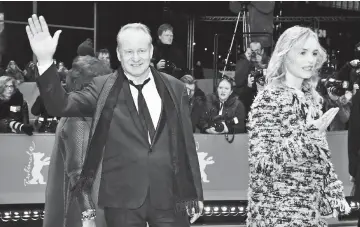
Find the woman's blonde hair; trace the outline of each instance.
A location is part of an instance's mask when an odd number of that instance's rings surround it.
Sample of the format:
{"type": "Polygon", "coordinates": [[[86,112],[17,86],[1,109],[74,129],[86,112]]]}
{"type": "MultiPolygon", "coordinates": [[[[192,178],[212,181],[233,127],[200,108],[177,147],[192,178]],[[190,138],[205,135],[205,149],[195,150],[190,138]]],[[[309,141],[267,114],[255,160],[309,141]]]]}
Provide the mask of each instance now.
{"type": "MultiPolygon", "coordinates": [[[[284,80],[286,71],[285,66],[285,61],[288,53],[294,45],[298,44],[301,41],[306,41],[310,37],[314,37],[318,42],[318,37],[316,33],[309,28],[298,26],[294,26],[287,29],[280,37],[277,42],[274,50],[270,59],[266,73],[266,85],[280,84],[284,80]]],[[[311,78],[303,80],[303,89],[311,92],[313,97],[315,101],[319,102],[321,100],[321,96],[317,93],[316,88],[319,79],[318,75],[320,69],[327,58],[326,52],[319,43],[320,48],[315,65],[315,69],[313,74],[311,78]]]]}

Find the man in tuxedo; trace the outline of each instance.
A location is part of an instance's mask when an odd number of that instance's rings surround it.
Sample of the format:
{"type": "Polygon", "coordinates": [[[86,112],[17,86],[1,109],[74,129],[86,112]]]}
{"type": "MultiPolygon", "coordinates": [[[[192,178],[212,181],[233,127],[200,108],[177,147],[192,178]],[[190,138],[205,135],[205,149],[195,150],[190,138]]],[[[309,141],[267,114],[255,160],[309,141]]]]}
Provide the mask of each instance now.
{"type": "MultiPolygon", "coordinates": [[[[89,86],[78,92],[66,93],[60,84],[53,58],[61,31],[56,31],[52,38],[44,18],[33,14],[26,29],[31,47],[38,60],[39,76],[37,80],[40,92],[49,114],[62,117],[93,117],[89,146],[80,178],[71,196],[77,196],[81,193],[88,193],[93,183],[97,169],[102,163],[102,170],[98,201],[98,205],[104,209],[105,217],[108,227],[123,227],[132,226],[145,227],[146,223],[155,227],[185,227],[190,226],[186,213],[193,215],[190,222],[194,222],[201,214],[203,207],[203,196],[199,166],[191,124],[186,87],[178,80],[168,75],[162,74],[149,65],[153,52],[152,40],[149,29],[145,25],[138,23],[124,25],[117,34],[117,55],[121,65],[118,70],[107,76],[96,77],[89,86]]],[[[87,210],[82,213],[83,225],[94,226],[94,210],[87,210]]]]}

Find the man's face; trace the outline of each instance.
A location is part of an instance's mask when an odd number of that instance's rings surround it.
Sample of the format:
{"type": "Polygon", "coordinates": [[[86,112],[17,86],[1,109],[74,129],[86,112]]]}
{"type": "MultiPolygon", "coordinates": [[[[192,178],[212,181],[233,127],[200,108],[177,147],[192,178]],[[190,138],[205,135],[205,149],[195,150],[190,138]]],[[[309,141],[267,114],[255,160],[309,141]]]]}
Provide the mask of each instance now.
{"type": "Polygon", "coordinates": [[[109,53],[101,53],[100,51],[98,58],[100,60],[109,65],[110,65],[110,57],[109,53]]]}
{"type": "Polygon", "coordinates": [[[140,77],[148,73],[151,58],[153,54],[153,47],[147,35],[143,31],[131,29],[127,29],[124,33],[120,41],[120,43],[117,49],[117,54],[118,58],[121,63],[123,70],[130,75],[134,77],[140,77]]]}
{"type": "Polygon", "coordinates": [[[166,44],[171,45],[173,41],[173,32],[169,30],[167,30],[163,32],[159,37],[160,41],[164,44],[166,44]]]}
{"type": "Polygon", "coordinates": [[[189,98],[192,98],[195,92],[195,84],[185,84],[185,85],[187,89],[187,91],[189,98]]]}
{"type": "Polygon", "coordinates": [[[256,56],[261,56],[263,53],[263,49],[261,48],[261,44],[259,43],[253,42],[255,43],[250,43],[250,47],[252,55],[251,56],[251,60],[256,61],[256,56]]]}

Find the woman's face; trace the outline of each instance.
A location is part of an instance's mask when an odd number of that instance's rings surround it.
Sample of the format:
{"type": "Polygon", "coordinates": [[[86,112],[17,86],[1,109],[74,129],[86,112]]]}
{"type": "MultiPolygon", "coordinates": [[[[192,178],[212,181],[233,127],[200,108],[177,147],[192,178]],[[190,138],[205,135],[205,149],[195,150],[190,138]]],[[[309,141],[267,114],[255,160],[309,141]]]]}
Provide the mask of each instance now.
{"type": "Polygon", "coordinates": [[[311,78],[314,73],[315,69],[315,65],[319,55],[320,46],[318,42],[315,38],[311,36],[304,40],[301,40],[292,47],[289,51],[285,58],[286,78],[288,80],[297,81],[301,82],[305,79],[311,78]]]}
{"type": "Polygon", "coordinates": [[[15,70],[16,69],[16,65],[14,61],[10,61],[9,65],[11,69],[15,70]]]}
{"type": "Polygon", "coordinates": [[[5,88],[3,94],[3,96],[7,99],[9,99],[12,95],[14,93],[15,87],[13,83],[13,81],[9,80],[11,81],[9,81],[5,84],[5,88]]]}
{"type": "Polygon", "coordinates": [[[227,100],[232,93],[232,88],[230,82],[229,82],[226,80],[222,80],[219,84],[217,90],[220,101],[224,102],[225,101],[227,100]]]}

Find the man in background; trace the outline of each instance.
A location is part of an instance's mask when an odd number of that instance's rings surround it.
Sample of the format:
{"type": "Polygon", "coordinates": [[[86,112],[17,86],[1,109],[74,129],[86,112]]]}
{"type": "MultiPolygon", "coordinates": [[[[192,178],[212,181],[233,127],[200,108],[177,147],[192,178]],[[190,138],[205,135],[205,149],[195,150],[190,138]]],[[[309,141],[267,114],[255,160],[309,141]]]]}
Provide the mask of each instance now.
{"type": "Polygon", "coordinates": [[[161,72],[163,72],[173,76],[178,79],[185,75],[186,71],[186,60],[182,51],[177,47],[173,43],[174,36],[173,31],[173,27],[169,24],[162,24],[158,29],[158,39],[157,43],[154,47],[154,51],[152,61],[156,69],[157,69],[161,72]]]}

